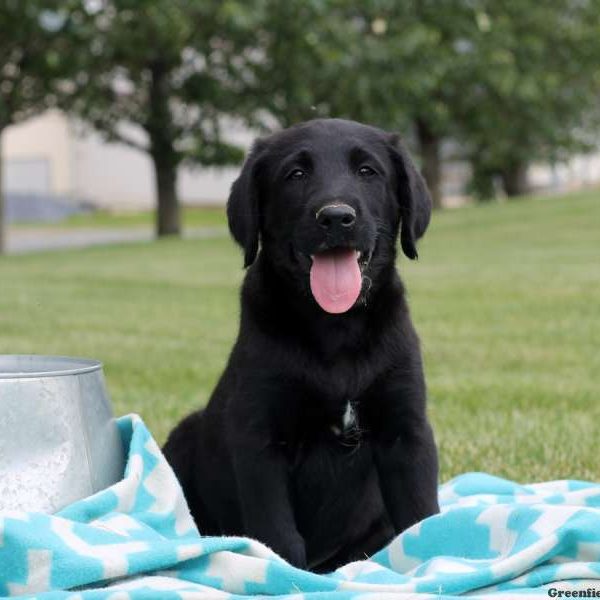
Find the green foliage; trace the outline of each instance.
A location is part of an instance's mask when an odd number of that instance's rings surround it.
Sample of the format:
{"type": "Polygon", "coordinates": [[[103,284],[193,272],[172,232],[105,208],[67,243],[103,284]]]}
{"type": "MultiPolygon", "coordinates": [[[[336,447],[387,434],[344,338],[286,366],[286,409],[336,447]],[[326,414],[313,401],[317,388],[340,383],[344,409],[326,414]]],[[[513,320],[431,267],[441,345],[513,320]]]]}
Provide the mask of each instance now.
{"type": "Polygon", "coordinates": [[[206,165],[220,165],[241,160],[241,153],[222,139],[220,121],[224,115],[235,115],[235,94],[244,52],[250,33],[237,19],[236,2],[177,0],[105,0],[94,10],[96,3],[76,2],[73,7],[73,19],[77,26],[77,35],[86,48],[79,58],[79,71],[74,92],[69,99],[68,107],[106,136],[108,140],[120,141],[148,152],[175,166],[186,160],[206,165]]]}
{"type": "Polygon", "coordinates": [[[451,139],[459,143],[462,156],[474,165],[473,188],[483,196],[493,193],[492,179],[498,175],[517,181],[528,163],[539,160],[557,161],[596,144],[599,127],[600,61],[600,0],[557,0],[538,2],[527,0],[411,0],[404,2],[372,0],[358,4],[348,0],[290,1],[264,0],[251,3],[254,11],[258,60],[252,67],[254,86],[249,88],[246,105],[252,106],[260,116],[265,109],[281,126],[313,116],[341,116],[373,123],[389,129],[416,130],[416,123],[435,140],[451,139]]]}
{"type": "MultiPolygon", "coordinates": [[[[424,0],[395,6],[383,17],[388,25],[386,35],[378,37],[387,50],[379,54],[396,57],[398,68],[391,77],[390,89],[395,79],[399,108],[414,122],[421,120],[439,137],[454,139],[460,143],[463,154],[474,166],[473,188],[483,197],[493,194],[492,177],[502,175],[506,187],[522,178],[527,165],[535,161],[556,161],[597,145],[600,88],[600,3],[596,0],[554,0],[545,2],[478,0],[424,0]]],[[[388,64],[384,70],[395,71],[388,64]]]]}
{"type": "MultiPolygon", "coordinates": [[[[271,128],[276,125],[285,127],[300,121],[317,117],[344,117],[392,128],[396,127],[401,113],[388,84],[392,78],[384,79],[389,72],[384,66],[393,62],[389,52],[371,31],[375,3],[364,3],[359,7],[344,0],[291,0],[285,3],[274,0],[256,0],[246,5],[256,33],[255,60],[247,65],[249,75],[242,105],[249,123],[271,128]]],[[[393,80],[398,82],[398,72],[393,80]]]]}
{"type": "Polygon", "coordinates": [[[69,73],[71,52],[69,36],[65,35],[67,20],[59,0],[4,0],[0,5],[0,132],[9,125],[25,119],[38,112],[56,105],[59,84],[69,73]]]}
{"type": "Polygon", "coordinates": [[[473,31],[469,62],[473,80],[461,102],[457,103],[456,119],[461,125],[460,136],[466,146],[481,186],[490,185],[484,181],[496,174],[508,179],[520,169],[535,161],[559,161],[568,158],[572,153],[589,150],[597,145],[599,120],[600,74],[600,3],[595,0],[576,2],[569,0],[535,3],[514,0],[508,3],[482,2],[477,14],[478,28],[473,31]]]}

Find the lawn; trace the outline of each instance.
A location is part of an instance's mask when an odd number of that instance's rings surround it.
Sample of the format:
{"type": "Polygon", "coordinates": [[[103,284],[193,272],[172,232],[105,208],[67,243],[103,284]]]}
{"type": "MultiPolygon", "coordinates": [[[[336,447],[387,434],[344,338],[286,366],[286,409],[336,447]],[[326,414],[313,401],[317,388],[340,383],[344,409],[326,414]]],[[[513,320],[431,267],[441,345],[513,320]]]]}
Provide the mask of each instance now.
{"type": "MultiPolygon", "coordinates": [[[[469,207],[437,214],[420,250],[421,259],[415,264],[401,258],[399,266],[408,287],[413,316],[423,341],[432,418],[439,443],[443,481],[464,471],[481,470],[522,481],[574,478],[600,480],[598,449],[600,424],[600,191],[551,198],[534,198],[511,203],[469,207]]],[[[216,239],[176,240],[0,258],[0,353],[50,353],[90,356],[102,359],[117,414],[139,412],[161,442],[180,416],[205,403],[222,369],[238,327],[238,287],[243,276],[240,253],[225,235],[216,239]]]]}
{"type": "MultiPolygon", "coordinates": [[[[34,227],[66,229],[75,228],[104,228],[108,229],[123,228],[154,228],[154,213],[149,211],[128,211],[118,212],[101,210],[95,212],[76,214],[56,222],[41,223],[37,222],[18,222],[13,226],[17,228],[29,228],[34,227]]],[[[182,221],[186,227],[197,228],[223,226],[225,222],[222,207],[201,208],[192,206],[185,206],[182,211],[182,221]]]]}

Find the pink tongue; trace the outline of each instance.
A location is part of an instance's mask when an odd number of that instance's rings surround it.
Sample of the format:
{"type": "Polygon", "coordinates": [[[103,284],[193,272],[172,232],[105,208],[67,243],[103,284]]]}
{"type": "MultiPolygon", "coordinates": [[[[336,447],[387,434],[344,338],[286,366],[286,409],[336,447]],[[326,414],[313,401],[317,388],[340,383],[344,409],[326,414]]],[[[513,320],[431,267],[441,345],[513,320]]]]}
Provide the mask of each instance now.
{"type": "Polygon", "coordinates": [[[322,309],[327,312],[336,314],[348,311],[355,303],[360,293],[362,283],[360,269],[358,263],[358,254],[355,250],[347,249],[336,249],[314,255],[310,275],[310,283],[313,296],[322,309]]]}

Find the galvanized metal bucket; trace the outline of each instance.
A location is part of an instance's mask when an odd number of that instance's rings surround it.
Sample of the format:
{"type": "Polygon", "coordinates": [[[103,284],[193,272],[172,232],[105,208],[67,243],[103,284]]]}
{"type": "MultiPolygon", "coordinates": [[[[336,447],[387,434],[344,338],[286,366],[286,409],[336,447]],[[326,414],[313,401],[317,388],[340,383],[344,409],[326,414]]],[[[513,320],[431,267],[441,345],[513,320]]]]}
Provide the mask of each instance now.
{"type": "Polygon", "coordinates": [[[0,355],[0,510],[23,510],[53,513],[67,505],[112,485],[123,477],[124,453],[119,433],[113,416],[100,361],[56,356],[18,355],[0,355]]]}

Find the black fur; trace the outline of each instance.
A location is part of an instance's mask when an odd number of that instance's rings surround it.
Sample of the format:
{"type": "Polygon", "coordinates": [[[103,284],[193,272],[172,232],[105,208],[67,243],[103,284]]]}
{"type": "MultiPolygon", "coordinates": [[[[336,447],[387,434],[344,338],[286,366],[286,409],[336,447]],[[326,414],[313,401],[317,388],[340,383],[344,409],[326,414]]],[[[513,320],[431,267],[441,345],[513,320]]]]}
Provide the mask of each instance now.
{"type": "Polygon", "coordinates": [[[242,290],[240,332],[224,372],[205,410],[190,415],[172,432],[164,451],[180,480],[201,534],[210,535],[246,535],[264,542],[295,565],[323,572],[377,551],[404,529],[437,511],[437,456],[432,432],[426,417],[426,394],[418,339],[410,319],[404,291],[395,267],[397,233],[406,256],[417,258],[416,241],[426,230],[432,208],[425,183],[396,136],[353,122],[334,119],[310,121],[256,142],[231,193],[227,209],[232,235],[244,250],[247,273],[242,290]],[[313,299],[309,286],[310,256],[321,249],[340,246],[357,248],[364,258],[362,294],[347,313],[335,315],[324,312],[313,299]],[[349,205],[356,211],[356,225],[346,231],[325,231],[314,221],[317,210],[333,200],[349,205]],[[344,429],[342,419],[350,402],[357,418],[344,429]]]}

